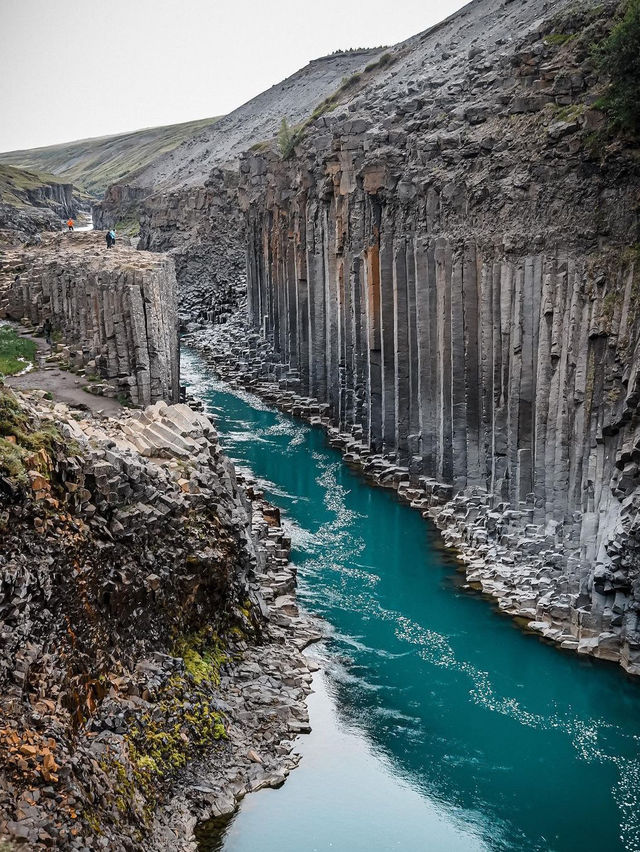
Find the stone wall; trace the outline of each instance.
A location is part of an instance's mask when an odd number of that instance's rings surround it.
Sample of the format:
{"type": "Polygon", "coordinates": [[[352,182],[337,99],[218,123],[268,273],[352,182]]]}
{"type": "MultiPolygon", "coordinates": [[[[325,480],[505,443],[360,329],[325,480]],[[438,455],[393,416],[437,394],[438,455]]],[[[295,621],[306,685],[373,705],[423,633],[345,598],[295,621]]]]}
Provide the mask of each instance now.
{"type": "Polygon", "coordinates": [[[4,274],[0,284],[0,315],[40,327],[49,318],[54,332],[75,349],[74,366],[92,365],[100,376],[111,382],[135,404],[145,405],[160,400],[177,401],[179,394],[179,353],[177,331],[176,285],[174,264],[169,258],[118,246],[108,251],[102,234],[65,233],[32,250],[5,254],[3,261],[4,274]]]}
{"type": "Polygon", "coordinates": [[[599,89],[588,47],[611,26],[612,4],[544,22],[542,3],[513,4],[522,35],[518,45],[503,47],[507,15],[483,18],[478,4],[396,54],[391,74],[361,89],[346,109],[318,119],[287,162],[272,151],[244,157],[241,199],[247,212],[249,320],[266,336],[288,373],[286,385],[325,404],[335,426],[406,468],[414,484],[434,480],[447,484],[461,497],[439,519],[476,556],[498,560],[503,567],[486,587],[494,593],[508,575],[517,610],[553,636],[573,637],[566,645],[617,660],[636,672],[640,655],[640,429],[639,425],[640,259],[637,240],[640,175],[632,154],[619,140],[605,148],[604,117],[593,107],[599,89]],[[550,38],[559,27],[567,38],[550,38]]]}

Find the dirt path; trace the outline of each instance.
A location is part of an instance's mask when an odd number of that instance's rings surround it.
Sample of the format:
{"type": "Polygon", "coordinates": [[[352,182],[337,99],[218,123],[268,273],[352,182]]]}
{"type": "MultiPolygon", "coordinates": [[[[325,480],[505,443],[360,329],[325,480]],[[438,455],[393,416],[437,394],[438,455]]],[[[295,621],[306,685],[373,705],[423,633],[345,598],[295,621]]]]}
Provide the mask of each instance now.
{"type": "Polygon", "coordinates": [[[20,390],[30,390],[37,389],[51,393],[54,400],[90,410],[96,414],[103,414],[109,416],[115,415],[122,409],[122,405],[116,400],[111,398],[94,395],[82,389],[87,380],[70,372],[64,371],[53,365],[47,365],[45,360],[50,351],[50,347],[42,339],[28,335],[23,336],[34,341],[38,347],[36,368],[28,373],[21,376],[7,377],[4,381],[7,386],[20,390]]]}

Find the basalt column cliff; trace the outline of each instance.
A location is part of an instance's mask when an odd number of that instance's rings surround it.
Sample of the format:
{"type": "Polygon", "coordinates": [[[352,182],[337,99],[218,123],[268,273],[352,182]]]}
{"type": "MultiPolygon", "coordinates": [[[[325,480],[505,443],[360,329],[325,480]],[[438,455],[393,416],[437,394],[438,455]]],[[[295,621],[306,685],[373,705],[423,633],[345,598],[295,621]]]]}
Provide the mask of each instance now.
{"type": "Polygon", "coordinates": [[[615,142],[598,147],[605,116],[595,107],[600,83],[590,48],[610,27],[614,6],[583,7],[546,19],[544,3],[472,3],[459,16],[397,48],[385,68],[366,71],[349,103],[317,119],[286,158],[273,151],[247,154],[241,164],[241,199],[247,212],[249,313],[254,327],[268,336],[299,394],[327,403],[333,424],[352,436],[357,451],[383,453],[407,470],[407,482],[428,492],[434,481],[451,486],[454,498],[439,514],[439,522],[463,551],[484,588],[501,598],[505,610],[527,616],[536,628],[570,648],[620,661],[629,671],[640,672],[640,428],[639,424],[640,256],[638,249],[639,170],[632,151],[615,142]]]}

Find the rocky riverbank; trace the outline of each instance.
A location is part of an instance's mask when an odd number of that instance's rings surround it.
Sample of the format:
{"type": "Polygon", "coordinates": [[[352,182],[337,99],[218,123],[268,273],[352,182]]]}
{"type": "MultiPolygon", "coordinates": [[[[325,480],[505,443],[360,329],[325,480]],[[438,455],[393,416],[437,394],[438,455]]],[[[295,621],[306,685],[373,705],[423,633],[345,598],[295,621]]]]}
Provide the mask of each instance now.
{"type": "Polygon", "coordinates": [[[0,835],[38,849],[194,849],[193,827],[198,819],[230,811],[245,792],[281,783],[296,763],[292,741],[309,727],[304,700],[312,678],[300,648],[318,636],[316,627],[299,614],[295,602],[295,575],[277,513],[266,504],[253,483],[239,480],[221,452],[211,421],[184,405],[163,404],[111,418],[94,416],[44,398],[43,393],[13,393],[0,387],[0,629],[3,640],[0,670],[0,835]]]}
{"type": "MultiPolygon", "coordinates": [[[[587,601],[579,602],[567,579],[567,566],[575,574],[580,566],[580,516],[575,517],[574,524],[540,523],[536,516],[534,500],[525,501],[516,508],[480,486],[470,486],[456,491],[451,484],[423,475],[421,465],[401,464],[394,453],[373,452],[358,424],[347,431],[336,428],[329,414],[329,405],[300,393],[300,377],[276,356],[269,342],[248,326],[243,308],[229,323],[200,330],[184,340],[204,353],[215,372],[233,386],[245,388],[284,411],[326,429],[331,445],[341,450],[345,460],[377,485],[395,489],[399,497],[438,525],[447,544],[455,549],[464,564],[468,583],[494,598],[504,613],[526,620],[529,629],[569,650],[620,663],[630,674],[640,674],[640,644],[634,627],[630,628],[623,594],[633,594],[625,577],[601,566],[593,575],[594,590],[611,596],[619,585],[620,592],[612,609],[603,619],[602,612],[593,612],[587,601]]],[[[623,515],[631,523],[635,515],[635,504],[629,500],[623,515]]]]}

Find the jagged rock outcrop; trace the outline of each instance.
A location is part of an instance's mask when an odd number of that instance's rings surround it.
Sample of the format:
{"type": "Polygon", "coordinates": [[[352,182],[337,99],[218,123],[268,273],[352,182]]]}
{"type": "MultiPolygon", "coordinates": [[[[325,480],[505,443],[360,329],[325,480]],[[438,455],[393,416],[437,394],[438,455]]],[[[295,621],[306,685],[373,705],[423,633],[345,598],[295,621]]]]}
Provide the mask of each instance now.
{"type": "Polygon", "coordinates": [[[334,425],[372,452],[381,452],[407,470],[413,484],[441,481],[460,496],[439,516],[451,540],[493,567],[484,585],[551,637],[640,672],[640,375],[640,255],[638,251],[640,179],[636,158],[619,143],[597,150],[604,117],[594,106],[600,89],[590,47],[609,30],[615,4],[572,6],[564,15],[549,17],[544,3],[477,1],[446,22],[397,48],[388,67],[375,71],[346,106],[318,118],[298,142],[293,158],[284,161],[275,151],[249,152],[241,162],[241,198],[247,213],[250,322],[271,341],[289,387],[326,405],[334,425]]]}
{"type": "Polygon", "coordinates": [[[41,326],[47,319],[54,332],[71,345],[72,366],[92,369],[135,404],[146,405],[158,400],[177,401],[179,396],[179,355],[177,329],[176,283],[174,266],[171,259],[156,254],[142,253],[120,245],[108,251],[101,235],[90,233],[66,233],[44,241],[34,249],[9,251],[4,254],[0,271],[0,316],[41,326]]]}
{"type": "Polygon", "coordinates": [[[289,594],[295,586],[295,569],[288,565],[288,545],[275,514],[262,505],[259,490],[239,486],[232,465],[222,454],[211,421],[186,406],[161,403],[116,419],[97,419],[36,395],[14,395],[0,387],[0,842],[7,838],[35,849],[192,849],[195,818],[232,810],[245,792],[281,784],[298,759],[290,754],[294,737],[309,726],[304,700],[312,676],[298,649],[311,637],[289,594]],[[267,670],[272,690],[256,680],[267,670]]]}

